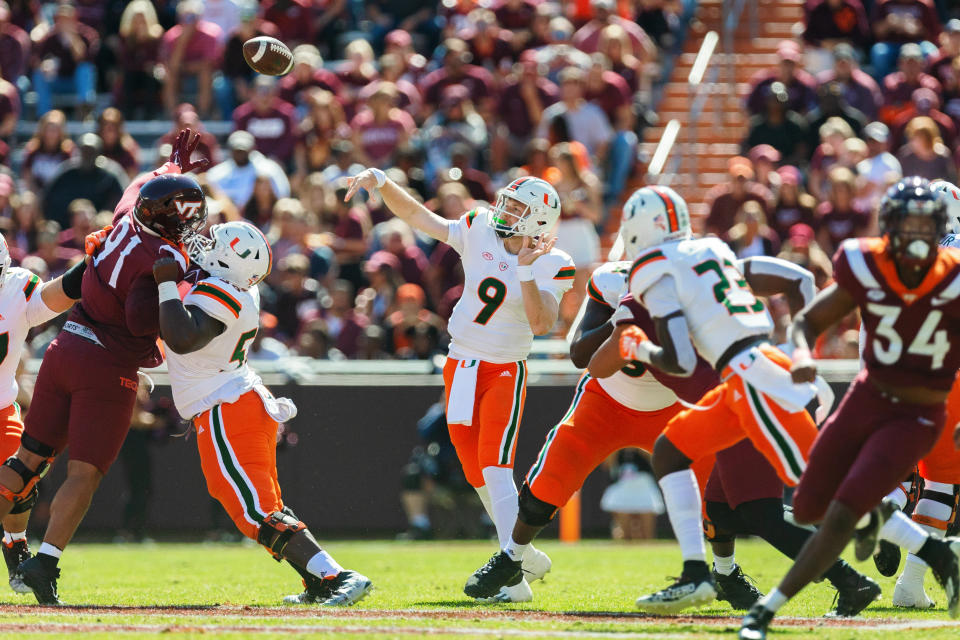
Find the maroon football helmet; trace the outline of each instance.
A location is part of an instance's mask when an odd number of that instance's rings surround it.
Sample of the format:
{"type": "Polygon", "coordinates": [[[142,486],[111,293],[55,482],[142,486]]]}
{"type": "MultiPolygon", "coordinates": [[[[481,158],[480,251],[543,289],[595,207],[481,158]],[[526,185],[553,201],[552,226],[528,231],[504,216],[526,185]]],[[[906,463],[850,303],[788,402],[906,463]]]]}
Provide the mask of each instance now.
{"type": "Polygon", "coordinates": [[[166,239],[178,244],[182,242],[190,235],[199,231],[203,226],[207,217],[205,197],[199,184],[192,176],[179,174],[168,174],[154,177],[141,187],[133,212],[135,217],[139,223],[166,239]]]}

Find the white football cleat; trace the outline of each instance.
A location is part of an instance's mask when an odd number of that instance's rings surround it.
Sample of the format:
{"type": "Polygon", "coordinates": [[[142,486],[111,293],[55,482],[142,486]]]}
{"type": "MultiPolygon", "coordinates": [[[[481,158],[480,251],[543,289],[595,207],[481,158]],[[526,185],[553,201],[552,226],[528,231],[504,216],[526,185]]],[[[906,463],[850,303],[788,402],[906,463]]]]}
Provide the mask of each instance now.
{"type": "Polygon", "coordinates": [[[551,570],[552,562],[547,554],[535,548],[531,545],[523,556],[522,565],[523,574],[527,582],[532,582],[543,579],[546,574],[551,570]]]}
{"type": "Polygon", "coordinates": [[[515,585],[502,587],[497,595],[486,601],[489,602],[517,603],[533,601],[533,592],[526,578],[522,578],[520,582],[515,585]]]}
{"type": "Polygon", "coordinates": [[[901,574],[896,583],[892,599],[893,605],[897,607],[926,609],[934,607],[935,603],[925,591],[923,582],[905,581],[901,574]]]}
{"type": "Polygon", "coordinates": [[[691,607],[697,607],[715,601],[717,594],[716,589],[711,576],[701,579],[694,579],[681,576],[675,583],[655,593],[637,598],[636,605],[639,609],[653,613],[671,615],[691,607]]]}

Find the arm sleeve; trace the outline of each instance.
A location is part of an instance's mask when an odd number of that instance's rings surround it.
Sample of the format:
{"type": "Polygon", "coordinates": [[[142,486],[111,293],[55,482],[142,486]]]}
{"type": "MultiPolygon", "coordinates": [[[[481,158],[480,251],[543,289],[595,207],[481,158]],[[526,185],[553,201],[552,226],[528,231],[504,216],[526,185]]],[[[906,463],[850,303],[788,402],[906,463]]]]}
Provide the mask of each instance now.
{"type": "Polygon", "coordinates": [[[814,276],[810,271],[796,264],[781,259],[764,256],[759,256],[738,261],[738,268],[741,273],[746,273],[748,264],[750,273],[773,276],[798,282],[803,301],[805,306],[811,302],[816,292],[814,276]]]}

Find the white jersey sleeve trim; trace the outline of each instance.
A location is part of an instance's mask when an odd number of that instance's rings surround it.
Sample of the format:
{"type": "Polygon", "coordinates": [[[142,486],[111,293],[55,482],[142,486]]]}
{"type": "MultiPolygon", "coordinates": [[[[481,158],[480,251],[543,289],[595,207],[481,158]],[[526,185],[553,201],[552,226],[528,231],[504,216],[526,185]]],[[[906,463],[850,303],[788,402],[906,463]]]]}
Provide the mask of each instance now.
{"type": "Polygon", "coordinates": [[[850,239],[843,242],[842,247],[853,274],[864,288],[869,289],[878,289],[882,287],[870,271],[860,246],[860,242],[855,239],[850,239]]]}
{"type": "Polygon", "coordinates": [[[227,327],[238,320],[241,302],[239,297],[230,285],[219,279],[208,278],[199,281],[184,298],[183,304],[200,308],[206,314],[223,323],[227,327]]]}

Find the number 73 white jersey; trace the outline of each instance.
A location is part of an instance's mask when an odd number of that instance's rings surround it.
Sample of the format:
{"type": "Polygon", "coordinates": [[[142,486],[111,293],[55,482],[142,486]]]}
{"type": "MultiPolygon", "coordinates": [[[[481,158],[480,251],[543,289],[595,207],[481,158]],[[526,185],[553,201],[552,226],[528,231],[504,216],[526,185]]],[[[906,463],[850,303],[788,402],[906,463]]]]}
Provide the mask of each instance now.
{"type": "Polygon", "coordinates": [[[713,367],[731,345],[740,340],[753,336],[769,336],[773,328],[773,321],[762,301],[755,297],[737,267],[737,257],[725,243],[717,238],[710,237],[663,243],[645,250],[633,264],[629,278],[629,292],[646,305],[654,318],[661,314],[643,297],[661,279],[672,278],[677,300],[667,302],[673,310],[682,310],[689,327],[692,343],[700,353],[713,367]]]}
{"type": "MultiPolygon", "coordinates": [[[[517,275],[517,256],[508,252],[494,230],[488,223],[489,209],[478,208],[449,223],[447,243],[461,255],[465,279],[463,294],[453,311],[447,328],[452,338],[449,350],[450,357],[458,359],[479,359],[487,362],[503,364],[526,359],[532,346],[533,334],[524,309],[520,281],[517,275]]],[[[541,256],[533,264],[533,273],[539,290],[551,292],[559,302],[563,294],[572,287],[576,269],[569,255],[555,248],[549,254],[541,256]]]]}
{"type": "Polygon", "coordinates": [[[178,411],[185,419],[201,413],[222,402],[233,402],[262,381],[247,364],[247,352],[259,329],[260,297],[257,287],[244,291],[219,278],[206,277],[195,284],[182,300],[186,307],[196,307],[224,324],[226,330],[200,349],[189,354],[178,354],[166,347],[166,356],[174,401],[178,411]]]}

